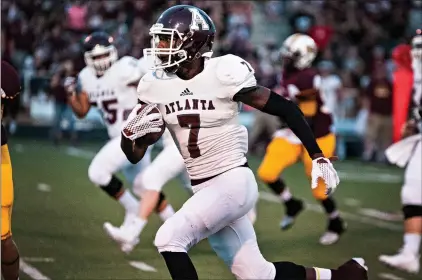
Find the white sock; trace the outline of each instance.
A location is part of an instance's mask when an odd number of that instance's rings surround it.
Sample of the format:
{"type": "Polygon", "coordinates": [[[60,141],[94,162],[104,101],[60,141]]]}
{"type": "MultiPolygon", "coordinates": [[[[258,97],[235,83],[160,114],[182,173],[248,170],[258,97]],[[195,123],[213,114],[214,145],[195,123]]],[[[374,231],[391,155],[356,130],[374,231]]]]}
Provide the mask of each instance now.
{"type": "Polygon", "coordinates": [[[415,255],[418,255],[419,253],[420,246],[421,242],[421,234],[409,233],[405,233],[403,238],[404,242],[403,251],[405,252],[409,252],[415,255]]]}
{"type": "Polygon", "coordinates": [[[159,213],[159,217],[163,220],[161,221],[165,221],[175,214],[175,212],[173,208],[170,204],[166,204],[168,205],[160,212],[159,213]]]}
{"type": "Polygon", "coordinates": [[[320,268],[314,267],[314,269],[316,273],[316,280],[331,280],[331,278],[332,274],[330,269],[320,268]]]}
{"type": "Polygon", "coordinates": [[[285,202],[290,200],[291,198],[292,200],[292,194],[290,192],[289,188],[286,187],[280,195],[281,199],[285,202]]]}
{"type": "Polygon", "coordinates": [[[137,217],[133,219],[132,223],[130,228],[131,228],[133,233],[138,237],[140,235],[148,221],[138,217],[137,217]]]}
{"type": "Polygon", "coordinates": [[[120,204],[124,207],[127,212],[137,213],[139,202],[131,192],[127,190],[125,190],[118,200],[120,204]]]}

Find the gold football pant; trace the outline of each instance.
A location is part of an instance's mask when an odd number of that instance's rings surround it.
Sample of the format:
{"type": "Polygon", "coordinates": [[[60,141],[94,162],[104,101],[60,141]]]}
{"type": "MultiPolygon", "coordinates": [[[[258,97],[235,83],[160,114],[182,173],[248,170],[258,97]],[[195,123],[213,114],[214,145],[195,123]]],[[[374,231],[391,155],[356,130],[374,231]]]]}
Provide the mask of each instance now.
{"type": "Polygon", "coordinates": [[[4,240],[12,235],[11,228],[11,221],[12,211],[14,196],[13,190],[12,167],[9,152],[7,144],[1,146],[1,240],[4,240]]]}
{"type": "MultiPolygon", "coordinates": [[[[265,156],[258,170],[258,175],[261,180],[267,183],[271,183],[277,181],[284,170],[284,169],[296,163],[300,156],[304,164],[305,172],[309,179],[311,178],[312,164],[312,160],[305,148],[302,144],[293,144],[283,138],[278,137],[274,137],[270,144],[268,145],[265,156]]],[[[322,151],[327,158],[334,156],[335,151],[336,139],[334,134],[331,133],[327,135],[319,138],[318,137],[317,142],[322,151]]],[[[319,200],[323,200],[327,198],[325,194],[326,188],[325,183],[320,180],[318,187],[312,190],[315,198],[319,200]]]]}

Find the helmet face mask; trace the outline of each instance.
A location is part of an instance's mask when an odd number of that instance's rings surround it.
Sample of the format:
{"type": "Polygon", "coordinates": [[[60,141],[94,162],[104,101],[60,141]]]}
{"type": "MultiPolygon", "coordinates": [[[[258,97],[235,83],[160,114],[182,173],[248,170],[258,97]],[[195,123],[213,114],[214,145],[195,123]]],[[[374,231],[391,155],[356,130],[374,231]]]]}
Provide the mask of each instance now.
{"type": "Polygon", "coordinates": [[[152,37],[152,44],[151,48],[145,48],[143,52],[145,57],[153,62],[153,69],[163,69],[167,72],[175,73],[179,68],[182,63],[191,62],[196,59],[203,57],[208,57],[211,52],[215,33],[215,28],[213,22],[205,12],[195,7],[187,5],[179,5],[170,8],[165,11],[151,28],[149,33],[152,37]]]}
{"type": "Polygon", "coordinates": [[[161,24],[154,24],[151,28],[149,33],[152,37],[152,48],[144,48],[144,56],[154,60],[154,69],[163,69],[172,67],[177,66],[188,58],[186,51],[181,48],[186,38],[184,38],[184,34],[181,34],[177,29],[163,28],[161,24]]]}
{"type": "Polygon", "coordinates": [[[103,75],[118,59],[118,55],[117,50],[113,44],[113,38],[107,34],[103,32],[95,32],[89,36],[84,40],[85,46],[84,58],[87,66],[93,68],[98,75],[103,75]]]}

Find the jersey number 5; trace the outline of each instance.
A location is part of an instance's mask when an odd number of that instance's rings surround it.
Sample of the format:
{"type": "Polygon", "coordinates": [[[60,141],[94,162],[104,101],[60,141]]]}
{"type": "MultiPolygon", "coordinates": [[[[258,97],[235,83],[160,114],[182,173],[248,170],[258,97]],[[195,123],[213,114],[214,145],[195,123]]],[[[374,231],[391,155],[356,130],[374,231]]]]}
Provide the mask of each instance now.
{"type": "Polygon", "coordinates": [[[117,104],[118,100],[116,99],[109,99],[111,100],[106,100],[102,101],[102,105],[101,103],[103,109],[107,114],[108,115],[104,116],[105,121],[109,124],[113,124],[116,122],[117,118],[117,110],[113,108],[112,108],[114,104],[117,104]]]}
{"type": "Polygon", "coordinates": [[[178,120],[180,126],[186,128],[190,128],[189,136],[188,141],[188,147],[187,147],[191,158],[196,158],[200,156],[201,155],[197,142],[198,142],[198,138],[200,126],[200,115],[198,114],[186,114],[184,115],[179,115],[177,116],[178,120]]]}
{"type": "MultiPolygon", "coordinates": [[[[113,125],[117,120],[117,116],[118,110],[115,108],[112,107],[119,102],[118,101],[117,99],[108,99],[110,100],[105,100],[101,102],[102,108],[106,113],[106,115],[104,117],[105,120],[108,124],[113,125]]],[[[123,113],[123,120],[127,120],[128,117],[131,112],[131,110],[124,110],[123,113]]]]}

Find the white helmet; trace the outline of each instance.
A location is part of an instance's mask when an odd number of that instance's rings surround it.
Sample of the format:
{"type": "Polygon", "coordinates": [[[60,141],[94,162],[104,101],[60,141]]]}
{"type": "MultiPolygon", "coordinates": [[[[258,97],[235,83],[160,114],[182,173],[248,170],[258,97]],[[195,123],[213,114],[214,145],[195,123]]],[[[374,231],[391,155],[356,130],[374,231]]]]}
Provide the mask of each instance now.
{"type": "Polygon", "coordinates": [[[87,66],[92,67],[96,71],[97,75],[103,75],[105,71],[109,69],[113,63],[115,63],[118,59],[118,55],[116,47],[113,44],[114,40],[111,36],[104,32],[94,32],[87,37],[84,41],[84,50],[85,48],[84,56],[85,62],[87,66]]]}
{"type": "Polygon", "coordinates": [[[291,59],[294,67],[298,69],[304,69],[310,66],[316,57],[317,56],[318,48],[314,40],[310,36],[303,34],[295,33],[287,38],[284,42],[280,50],[282,57],[291,59]]]}

